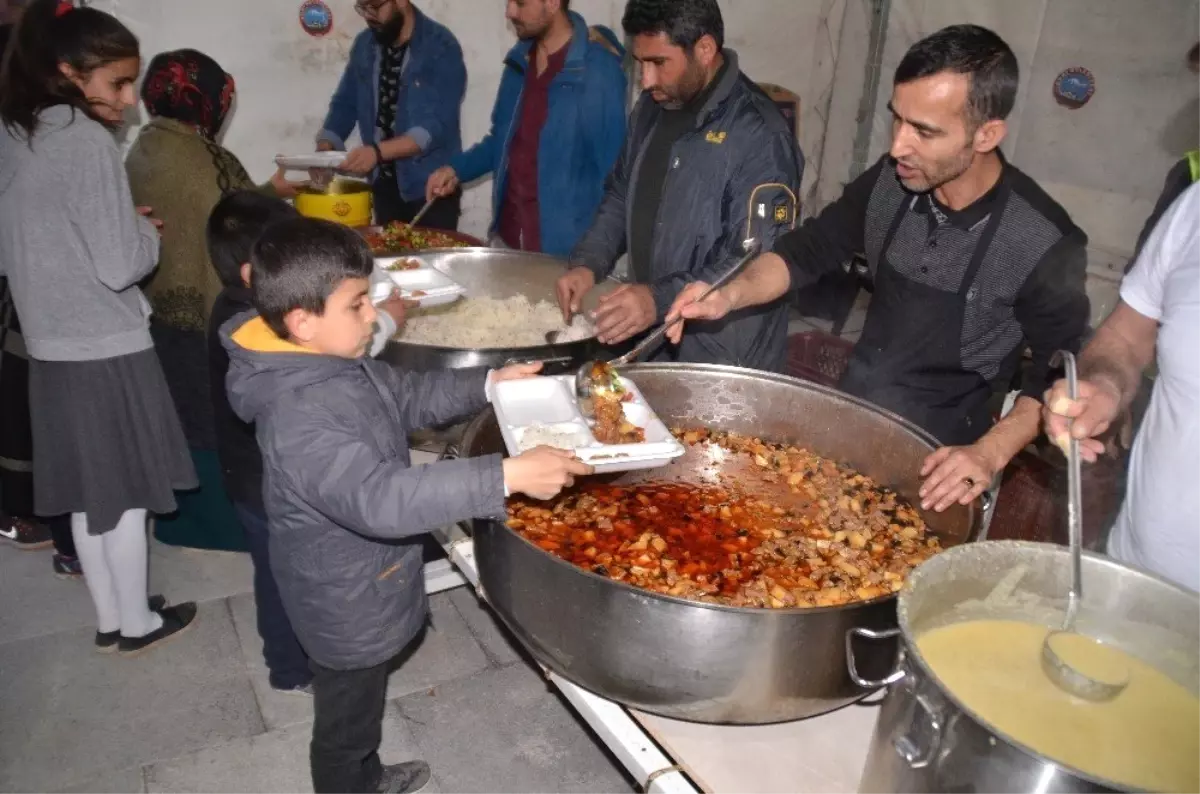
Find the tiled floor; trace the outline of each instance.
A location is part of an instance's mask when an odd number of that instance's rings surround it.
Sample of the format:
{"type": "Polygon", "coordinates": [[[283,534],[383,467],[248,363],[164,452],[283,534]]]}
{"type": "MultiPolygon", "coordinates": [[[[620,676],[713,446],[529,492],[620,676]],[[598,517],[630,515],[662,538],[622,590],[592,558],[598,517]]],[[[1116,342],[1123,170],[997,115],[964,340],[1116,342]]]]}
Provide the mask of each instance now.
{"type": "MultiPolygon", "coordinates": [[[[152,553],[152,583],[172,600],[196,599],[202,604],[196,627],[164,647],[137,659],[100,655],[92,651],[93,614],[84,584],[54,579],[48,552],[0,551],[0,791],[196,792],[219,791],[310,791],[307,758],[312,702],[301,696],[279,694],[269,689],[255,626],[249,560],[243,555],[176,549],[154,543],[152,553]]],[[[384,731],[384,761],[424,757],[434,769],[433,792],[506,791],[631,791],[629,780],[589,731],[520,654],[470,591],[460,589],[432,597],[433,626],[421,647],[391,679],[384,731]]]]}

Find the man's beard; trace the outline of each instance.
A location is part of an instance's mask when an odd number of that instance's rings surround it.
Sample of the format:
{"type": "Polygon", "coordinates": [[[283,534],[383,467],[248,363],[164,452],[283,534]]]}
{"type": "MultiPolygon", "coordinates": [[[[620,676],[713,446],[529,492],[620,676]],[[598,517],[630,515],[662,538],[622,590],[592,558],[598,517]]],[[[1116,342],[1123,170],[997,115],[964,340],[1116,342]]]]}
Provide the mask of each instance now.
{"type": "Polygon", "coordinates": [[[688,67],[673,90],[669,91],[661,87],[657,90],[661,90],[668,97],[660,103],[663,108],[669,110],[679,110],[691,102],[704,90],[706,83],[704,69],[697,61],[691,60],[688,67]]]}
{"type": "Polygon", "coordinates": [[[405,19],[403,13],[395,12],[394,16],[386,23],[370,23],[369,26],[378,43],[386,47],[395,44],[403,29],[405,19]]]}
{"type": "Polygon", "coordinates": [[[547,20],[538,25],[520,26],[514,23],[514,29],[519,39],[529,41],[529,40],[536,41],[543,38],[550,28],[550,22],[547,20]]]}
{"type": "Polygon", "coordinates": [[[915,179],[901,180],[902,185],[908,190],[917,193],[925,193],[936,189],[958,178],[968,170],[973,162],[974,156],[974,149],[968,146],[952,159],[935,163],[935,167],[932,173],[927,174],[922,170],[917,171],[920,175],[915,179]]]}

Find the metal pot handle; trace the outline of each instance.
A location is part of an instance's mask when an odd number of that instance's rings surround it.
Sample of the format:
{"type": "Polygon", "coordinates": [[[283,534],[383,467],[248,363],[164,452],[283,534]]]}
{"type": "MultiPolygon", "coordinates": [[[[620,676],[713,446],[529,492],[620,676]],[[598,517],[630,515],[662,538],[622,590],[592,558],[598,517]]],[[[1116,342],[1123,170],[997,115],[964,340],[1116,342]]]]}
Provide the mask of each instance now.
{"type": "Polygon", "coordinates": [[[848,630],[845,636],[845,645],[847,665],[850,677],[857,685],[865,689],[875,689],[887,686],[898,681],[904,677],[905,672],[899,663],[889,675],[882,679],[876,680],[864,679],[858,673],[854,655],[853,640],[856,635],[871,640],[885,640],[893,638],[900,634],[900,628],[894,628],[881,631],[860,627],[855,627],[848,630]]]}
{"type": "MultiPolygon", "coordinates": [[[[930,739],[927,747],[921,748],[911,734],[907,733],[895,739],[893,745],[896,751],[912,769],[923,769],[932,762],[942,742],[942,721],[938,710],[927,695],[912,688],[916,705],[915,710],[919,711],[928,720],[930,739]]],[[[916,724],[916,714],[910,726],[916,724]]]]}

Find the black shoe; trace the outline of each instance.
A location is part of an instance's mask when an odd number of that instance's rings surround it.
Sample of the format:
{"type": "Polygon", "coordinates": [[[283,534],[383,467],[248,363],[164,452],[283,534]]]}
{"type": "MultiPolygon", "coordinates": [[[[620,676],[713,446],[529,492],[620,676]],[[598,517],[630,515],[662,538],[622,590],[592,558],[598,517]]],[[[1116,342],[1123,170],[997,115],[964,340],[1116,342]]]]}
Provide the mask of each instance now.
{"type": "Polygon", "coordinates": [[[75,579],[81,579],[83,575],[81,564],[78,557],[72,557],[57,553],[53,555],[52,566],[56,577],[66,580],[75,579]]]}
{"type": "Polygon", "coordinates": [[[48,526],[40,522],[21,518],[6,517],[0,526],[0,539],[22,550],[37,550],[47,548],[52,544],[52,537],[48,526]]]}
{"type": "Polygon", "coordinates": [[[384,766],[377,790],[381,794],[413,794],[422,790],[431,781],[431,771],[429,765],[420,759],[393,765],[384,766]]]}
{"type": "Polygon", "coordinates": [[[164,623],[160,628],[144,636],[132,638],[121,636],[118,642],[118,650],[122,656],[129,657],[138,655],[167,640],[181,634],[193,625],[197,612],[196,602],[186,602],[175,606],[167,607],[157,611],[164,623]]]}
{"type": "MultiPolygon", "coordinates": [[[[102,653],[109,653],[117,649],[120,636],[119,630],[110,632],[96,632],[95,641],[96,651],[102,653]]],[[[166,599],[161,595],[153,595],[148,598],[148,605],[151,612],[161,612],[166,606],[166,599]]]]}

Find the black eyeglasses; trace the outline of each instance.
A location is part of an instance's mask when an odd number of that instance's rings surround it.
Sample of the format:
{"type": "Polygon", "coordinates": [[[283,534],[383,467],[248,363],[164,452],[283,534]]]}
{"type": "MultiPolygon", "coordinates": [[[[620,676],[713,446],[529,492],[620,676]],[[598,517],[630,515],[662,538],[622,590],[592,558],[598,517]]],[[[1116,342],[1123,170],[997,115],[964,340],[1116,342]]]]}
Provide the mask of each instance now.
{"type": "Polygon", "coordinates": [[[378,14],[379,10],[390,2],[390,0],[378,0],[375,2],[368,2],[361,0],[355,3],[354,8],[357,13],[362,16],[372,15],[373,16],[378,14]]]}

